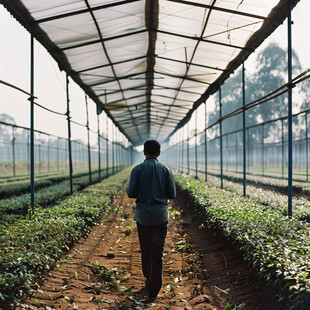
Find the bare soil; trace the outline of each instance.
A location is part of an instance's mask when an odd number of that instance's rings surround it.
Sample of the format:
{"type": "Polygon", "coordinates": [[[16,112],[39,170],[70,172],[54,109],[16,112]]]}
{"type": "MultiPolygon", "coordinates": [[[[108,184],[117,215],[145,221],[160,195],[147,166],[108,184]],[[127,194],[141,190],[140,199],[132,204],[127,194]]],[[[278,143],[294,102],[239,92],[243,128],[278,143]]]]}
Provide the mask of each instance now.
{"type": "Polygon", "coordinates": [[[43,280],[38,290],[33,295],[24,298],[24,308],[33,309],[122,309],[164,309],[177,310],[181,309],[206,310],[220,310],[231,304],[228,309],[244,309],[248,310],[261,309],[279,309],[274,291],[255,277],[251,268],[245,265],[242,259],[225,239],[204,228],[199,228],[201,219],[196,217],[185,196],[181,192],[174,201],[170,203],[171,215],[169,223],[164,255],[164,283],[158,299],[152,303],[146,303],[146,292],[144,288],[144,279],[141,268],[139,243],[133,215],[134,200],[128,198],[125,192],[114,200],[114,212],[102,218],[99,224],[94,226],[87,238],[83,238],[61,258],[56,265],[43,280]]]}

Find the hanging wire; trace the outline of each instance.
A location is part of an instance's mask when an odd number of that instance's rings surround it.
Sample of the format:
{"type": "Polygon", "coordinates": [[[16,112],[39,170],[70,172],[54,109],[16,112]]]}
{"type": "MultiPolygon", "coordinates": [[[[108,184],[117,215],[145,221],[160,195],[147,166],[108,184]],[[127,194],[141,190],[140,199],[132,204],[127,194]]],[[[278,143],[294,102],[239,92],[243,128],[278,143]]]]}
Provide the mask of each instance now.
{"type": "Polygon", "coordinates": [[[35,99],[39,98],[35,96],[20,88],[15,85],[12,84],[4,81],[2,80],[0,80],[0,83],[10,87],[19,91],[25,94],[26,94],[32,98],[37,98],[35,99]]]}

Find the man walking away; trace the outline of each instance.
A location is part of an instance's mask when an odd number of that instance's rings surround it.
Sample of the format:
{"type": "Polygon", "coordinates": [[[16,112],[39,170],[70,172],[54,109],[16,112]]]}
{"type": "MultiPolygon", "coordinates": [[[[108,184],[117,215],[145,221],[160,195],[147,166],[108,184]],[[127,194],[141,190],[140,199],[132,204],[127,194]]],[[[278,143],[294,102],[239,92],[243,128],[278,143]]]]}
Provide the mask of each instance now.
{"type": "Polygon", "coordinates": [[[134,217],[137,224],[141,253],[143,274],[146,278],[146,286],[150,302],[155,300],[162,286],[163,252],[167,228],[168,218],[169,218],[167,201],[176,197],[176,189],[173,176],[170,170],[156,159],[160,154],[160,145],[158,141],[154,140],[149,140],[144,143],[144,154],[146,158],[144,162],[134,167],[131,173],[129,184],[127,188],[127,193],[130,198],[136,198],[136,205],[134,217]]]}

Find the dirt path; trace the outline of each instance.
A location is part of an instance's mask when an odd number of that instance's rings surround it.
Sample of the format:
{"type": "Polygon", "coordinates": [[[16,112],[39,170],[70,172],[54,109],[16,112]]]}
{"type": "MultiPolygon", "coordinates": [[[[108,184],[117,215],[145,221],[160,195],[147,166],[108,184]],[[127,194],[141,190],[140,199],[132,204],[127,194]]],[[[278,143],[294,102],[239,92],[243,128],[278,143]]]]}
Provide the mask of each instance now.
{"type": "Polygon", "coordinates": [[[44,280],[40,288],[32,297],[24,300],[29,309],[146,309],[169,309],[220,310],[233,303],[240,307],[228,309],[277,309],[274,299],[265,296],[264,284],[260,284],[256,278],[251,277],[251,270],[243,265],[242,261],[227,244],[224,240],[213,237],[213,233],[203,229],[199,229],[199,219],[195,218],[191,212],[185,198],[181,195],[170,205],[171,211],[164,256],[164,283],[158,300],[152,304],[145,304],[146,292],[142,289],[144,285],[144,280],[141,270],[139,246],[137,233],[133,219],[133,210],[134,200],[130,199],[124,193],[114,201],[114,212],[103,218],[99,224],[95,226],[87,238],[79,241],[58,263],[44,280]],[[185,215],[181,220],[180,212],[185,215]]]}

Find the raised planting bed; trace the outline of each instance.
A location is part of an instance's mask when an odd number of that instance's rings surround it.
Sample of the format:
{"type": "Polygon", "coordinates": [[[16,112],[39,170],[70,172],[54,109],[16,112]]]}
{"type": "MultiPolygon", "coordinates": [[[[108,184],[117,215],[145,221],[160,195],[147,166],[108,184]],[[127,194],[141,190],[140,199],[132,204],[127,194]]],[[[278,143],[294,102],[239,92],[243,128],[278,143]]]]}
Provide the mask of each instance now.
{"type": "Polygon", "coordinates": [[[257,200],[243,197],[235,193],[213,187],[204,182],[177,175],[175,179],[180,190],[185,191],[193,204],[195,211],[205,218],[203,225],[221,232],[229,240],[243,253],[244,259],[250,263],[261,277],[277,287],[287,297],[288,309],[310,309],[310,224],[297,218],[289,218],[283,214],[281,209],[267,204],[260,204],[257,200]]]}
{"type": "Polygon", "coordinates": [[[10,225],[2,226],[0,231],[0,307],[6,309],[26,291],[30,291],[34,288],[37,288],[44,272],[49,270],[61,254],[68,250],[80,237],[87,234],[90,230],[92,225],[98,222],[102,215],[111,211],[111,198],[119,192],[122,188],[129,175],[129,170],[127,169],[95,185],[90,186],[84,190],[66,199],[56,206],[38,209],[33,217],[26,219],[20,219],[10,225]]]}
{"type": "MultiPolygon", "coordinates": [[[[30,185],[29,176],[27,176],[27,179],[22,181],[16,182],[12,182],[5,184],[1,184],[0,191],[0,199],[10,198],[11,197],[24,194],[30,192],[30,185]]],[[[69,175],[61,173],[61,174],[50,176],[43,176],[45,177],[39,176],[35,181],[35,190],[38,190],[69,179],[69,175]]],[[[88,178],[89,173],[87,170],[82,172],[78,172],[73,175],[73,180],[83,177],[88,178]]],[[[92,172],[92,180],[94,177],[97,181],[99,178],[99,174],[97,169],[92,172]]],[[[106,169],[102,169],[101,174],[102,178],[106,176],[106,169]]],[[[109,169],[110,175],[113,169],[113,168],[110,167],[109,169]]]]}
{"type": "MultiPolygon", "coordinates": [[[[288,213],[288,199],[287,195],[282,194],[277,191],[273,191],[271,188],[267,189],[268,187],[265,189],[251,185],[247,185],[246,196],[251,198],[255,200],[260,204],[267,205],[280,211],[285,215],[289,214],[288,213]]],[[[304,197],[295,196],[292,200],[292,205],[294,217],[297,217],[301,220],[305,221],[309,219],[310,213],[310,201],[304,197]]],[[[224,189],[236,193],[243,194],[243,184],[230,181],[224,183],[224,189]]],[[[220,178],[208,175],[208,184],[212,185],[216,187],[220,187],[220,178]]]]}
{"type": "MultiPolygon", "coordinates": [[[[18,196],[0,200],[0,225],[10,224],[19,218],[24,217],[28,212],[30,204],[30,194],[28,193],[18,196]]],[[[61,182],[53,184],[47,187],[41,189],[35,192],[35,209],[47,207],[53,204],[67,196],[70,195],[70,184],[69,179],[61,182]]],[[[84,174],[80,176],[73,179],[73,191],[75,192],[80,190],[84,188],[89,185],[89,175],[84,174]]],[[[92,183],[95,183],[99,181],[98,173],[94,173],[92,176],[92,183]]]]}

